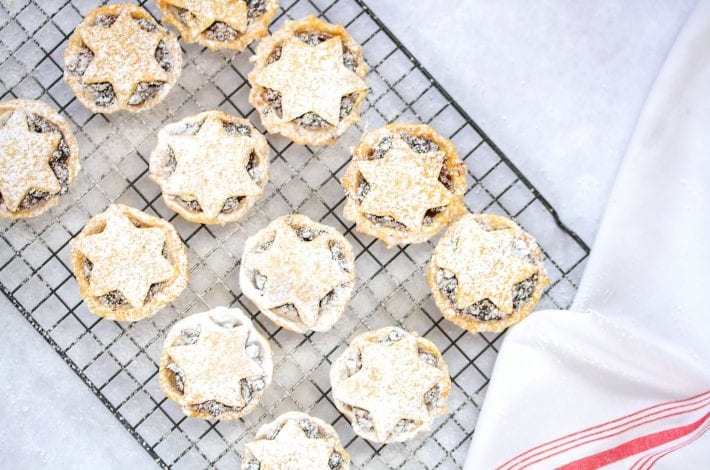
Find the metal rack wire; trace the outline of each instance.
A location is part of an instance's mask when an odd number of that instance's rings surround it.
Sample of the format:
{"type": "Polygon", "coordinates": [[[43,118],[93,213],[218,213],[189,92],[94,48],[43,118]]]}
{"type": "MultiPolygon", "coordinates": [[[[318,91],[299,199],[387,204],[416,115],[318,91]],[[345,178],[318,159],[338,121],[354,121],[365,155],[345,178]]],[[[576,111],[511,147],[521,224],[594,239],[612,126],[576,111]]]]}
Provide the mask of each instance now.
{"type": "MultiPolygon", "coordinates": [[[[268,137],[273,153],[272,176],[264,198],[245,221],[223,227],[198,225],[184,221],[164,206],[157,187],[147,177],[149,154],[155,143],[155,131],[164,124],[203,110],[216,108],[259,121],[248,101],[249,54],[214,53],[194,45],[184,45],[186,61],[181,79],[164,102],[143,114],[92,115],[77,101],[62,80],[63,49],[69,36],[84,14],[99,2],[87,0],[18,0],[0,5],[0,99],[41,99],[60,109],[73,126],[80,144],[84,167],[60,205],[38,219],[0,223],[0,289],[160,466],[180,468],[238,468],[241,449],[260,425],[287,410],[301,409],[331,422],[341,436],[356,468],[461,468],[503,334],[468,334],[442,318],[431,298],[423,275],[433,242],[388,250],[371,238],[357,233],[341,215],[345,199],[339,181],[362,131],[396,120],[429,123],[454,141],[468,168],[467,206],[473,211],[510,215],[539,240],[552,283],[539,307],[566,307],[571,302],[589,249],[582,240],[561,223],[553,208],[361,0],[284,0],[273,31],[287,19],[314,13],[331,22],[341,22],[362,46],[370,69],[367,81],[371,88],[360,125],[349,130],[336,144],[323,148],[299,147],[278,136],[268,137]],[[408,443],[380,446],[356,437],[332,402],[327,369],[353,336],[363,331],[393,324],[417,331],[440,347],[454,380],[448,416],[436,421],[431,433],[408,443]],[[236,278],[244,239],[279,215],[297,211],[339,228],[356,249],[359,280],[347,312],[331,332],[300,335],[275,327],[242,295],[236,278]],[[128,325],[96,318],[84,307],[68,264],[68,245],[87,220],[112,202],[126,203],[171,220],[189,248],[191,279],[189,287],[175,303],[150,319],[128,325]],[[236,422],[210,422],[184,417],[177,406],[163,396],[157,382],[158,361],[165,331],[180,317],[220,305],[235,305],[249,313],[274,348],[275,377],[255,412],[236,422]]],[[[151,1],[139,3],[159,17],[151,1]]]]}

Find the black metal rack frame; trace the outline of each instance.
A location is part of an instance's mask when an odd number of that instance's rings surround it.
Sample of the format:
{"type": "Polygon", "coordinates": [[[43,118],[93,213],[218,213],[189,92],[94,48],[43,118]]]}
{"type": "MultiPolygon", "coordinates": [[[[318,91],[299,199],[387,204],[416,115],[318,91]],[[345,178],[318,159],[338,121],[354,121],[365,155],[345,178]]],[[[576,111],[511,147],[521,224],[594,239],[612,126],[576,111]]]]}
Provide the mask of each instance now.
{"type": "MultiPolygon", "coordinates": [[[[338,182],[361,132],[395,120],[429,123],[454,141],[468,169],[467,205],[471,211],[500,213],[514,218],[540,241],[552,282],[539,307],[564,308],[571,303],[590,248],[561,222],[555,210],[495,144],[361,0],[284,0],[272,31],[286,20],[313,13],[331,22],[341,22],[362,46],[370,69],[367,81],[371,89],[360,124],[350,129],[336,144],[323,148],[297,146],[280,137],[268,136],[273,155],[272,176],[264,198],[244,221],[223,227],[189,224],[164,206],[157,188],[147,177],[149,155],[159,126],[198,111],[217,108],[250,118],[263,130],[247,98],[248,54],[214,53],[195,45],[183,45],[186,61],[180,81],[163,103],[142,114],[93,115],[80,105],[62,79],[63,50],[74,27],[86,12],[103,1],[19,0],[12,4],[0,4],[0,101],[13,98],[40,99],[55,106],[70,122],[81,145],[83,168],[58,207],[35,219],[0,223],[0,290],[161,467],[238,467],[240,452],[259,426],[286,410],[303,409],[334,424],[357,468],[461,468],[503,333],[471,335],[444,320],[432,301],[423,273],[435,241],[387,250],[376,240],[358,233],[341,215],[345,198],[338,182]],[[327,370],[354,334],[393,323],[421,334],[437,344],[450,368],[453,386],[449,402],[450,414],[436,421],[430,434],[406,443],[380,446],[356,437],[331,400],[327,370]],[[124,202],[172,221],[189,248],[191,283],[178,301],[152,318],[132,324],[110,322],[93,316],[82,303],[68,263],[68,244],[87,220],[111,202],[124,202]],[[236,277],[243,240],[280,214],[299,212],[339,228],[354,246],[359,279],[347,312],[329,333],[298,335],[274,326],[241,294],[236,277]],[[204,421],[184,417],[176,405],[164,397],[157,383],[157,365],[165,331],[182,316],[226,303],[247,311],[274,347],[275,378],[257,409],[239,422],[204,421]]],[[[142,0],[137,2],[159,17],[153,3],[142,0]]]]}

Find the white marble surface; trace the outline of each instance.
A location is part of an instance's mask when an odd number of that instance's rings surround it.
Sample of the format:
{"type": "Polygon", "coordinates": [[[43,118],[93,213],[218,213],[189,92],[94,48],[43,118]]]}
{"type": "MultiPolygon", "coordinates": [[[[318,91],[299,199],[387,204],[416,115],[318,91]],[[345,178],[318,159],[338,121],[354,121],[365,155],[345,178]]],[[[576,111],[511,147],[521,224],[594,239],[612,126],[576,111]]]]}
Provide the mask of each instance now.
{"type": "Polygon", "coordinates": [[[445,2],[410,0],[406,9],[398,0],[369,1],[373,10],[527,176],[558,211],[565,222],[591,245],[618,166],[644,101],[674,39],[695,0],[599,0],[584,2],[565,0],[525,1],[449,0],[445,2]],[[441,6],[446,4],[448,11],[442,16],[441,6]]]}
{"type": "Polygon", "coordinates": [[[117,468],[150,468],[153,463],[149,456],[106,408],[4,296],[0,294],[0,315],[3,319],[3,326],[0,332],[0,394],[3,398],[0,402],[0,467],[7,469],[16,468],[30,469],[39,468],[117,468]]]}
{"type": "MultiPolygon", "coordinates": [[[[694,2],[690,0],[605,0],[582,3],[562,0],[492,2],[480,0],[448,0],[445,15],[441,12],[442,2],[410,0],[405,9],[399,0],[370,1],[373,9],[523,171],[560,212],[564,220],[590,244],[593,240],[609,189],[642,104],[671,43],[694,2]]],[[[145,452],[4,298],[0,298],[0,313],[6,320],[0,332],[0,375],[5,398],[0,405],[0,467],[5,468],[148,468],[151,462],[145,452]]]]}

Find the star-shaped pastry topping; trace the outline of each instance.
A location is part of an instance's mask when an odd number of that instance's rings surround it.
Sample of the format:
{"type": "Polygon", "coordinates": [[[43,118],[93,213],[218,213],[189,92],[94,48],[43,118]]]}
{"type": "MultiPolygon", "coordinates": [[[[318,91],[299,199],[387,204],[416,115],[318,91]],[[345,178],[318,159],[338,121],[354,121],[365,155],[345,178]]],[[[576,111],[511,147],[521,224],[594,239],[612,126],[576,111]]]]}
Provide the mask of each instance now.
{"type": "Polygon", "coordinates": [[[340,108],[342,96],[367,89],[365,82],[355,73],[344,66],[342,40],[338,37],[333,37],[315,46],[310,46],[297,38],[293,37],[283,44],[280,59],[256,73],[255,81],[258,85],[275,90],[281,93],[283,120],[290,121],[308,112],[313,112],[332,125],[337,126],[340,120],[340,108]]]}
{"type": "Polygon", "coordinates": [[[89,281],[89,295],[98,297],[117,290],[135,308],[143,306],[149,290],[152,284],[168,281],[176,274],[176,270],[162,253],[166,238],[165,232],[159,228],[137,228],[117,206],[110,206],[107,210],[108,215],[105,229],[99,233],[74,240],[75,246],[93,265],[89,281]]]}
{"type": "Polygon", "coordinates": [[[242,393],[242,379],[258,378],[264,375],[261,368],[245,351],[245,345],[249,335],[249,326],[242,325],[229,329],[217,329],[210,328],[201,333],[196,343],[187,345],[174,346],[167,348],[166,352],[175,363],[183,375],[184,393],[182,400],[187,403],[198,404],[211,400],[235,408],[243,408],[246,403],[242,393]]]}
{"type": "Polygon", "coordinates": [[[0,193],[9,211],[17,211],[28,192],[33,189],[51,194],[58,193],[61,189],[60,183],[48,162],[62,139],[59,132],[48,132],[38,133],[30,130],[26,113],[20,110],[15,110],[0,129],[0,193]]]}
{"type": "Polygon", "coordinates": [[[179,8],[190,11],[194,17],[194,28],[202,33],[216,22],[220,22],[225,24],[240,32],[244,32],[247,27],[247,6],[246,1],[242,0],[167,0],[167,3],[179,8]]]}
{"type": "Polygon", "coordinates": [[[173,152],[177,163],[174,173],[168,177],[164,188],[167,194],[179,196],[186,200],[197,200],[204,213],[211,218],[217,217],[224,207],[226,200],[231,197],[255,195],[261,194],[262,189],[253,181],[246,168],[255,145],[252,137],[243,135],[234,136],[227,133],[218,115],[208,115],[196,135],[170,135],[169,145],[173,152]]]}
{"type": "Polygon", "coordinates": [[[491,300],[501,312],[513,312],[513,286],[529,278],[538,272],[536,265],[521,258],[517,253],[515,231],[509,228],[487,230],[471,216],[460,219],[457,229],[450,243],[435,252],[439,266],[454,273],[458,282],[456,301],[456,307],[461,309],[485,299],[491,300]]]}
{"type": "Polygon", "coordinates": [[[446,206],[454,196],[438,179],[446,155],[443,151],[416,153],[400,136],[396,136],[393,140],[390,148],[383,158],[373,160],[357,161],[357,168],[370,186],[369,190],[361,203],[360,211],[367,214],[391,217],[411,229],[417,229],[422,227],[424,216],[429,209],[446,206]]]}
{"type": "Polygon", "coordinates": [[[317,323],[320,301],[336,287],[352,281],[353,274],[343,270],[333,258],[329,245],[331,238],[324,235],[316,236],[312,241],[305,241],[296,234],[295,230],[289,226],[277,231],[275,238],[270,248],[264,252],[252,252],[250,263],[254,270],[266,277],[262,293],[264,300],[270,303],[265,308],[274,308],[291,303],[296,307],[300,319],[309,329],[317,323]]]}
{"type": "Polygon", "coordinates": [[[279,431],[275,439],[262,439],[246,444],[247,448],[261,464],[261,468],[267,470],[280,470],[329,469],[328,462],[334,448],[333,444],[322,438],[308,438],[296,421],[289,419],[279,431]]]}
{"type": "Polygon", "coordinates": [[[152,31],[145,31],[132,16],[130,9],[124,7],[111,27],[98,25],[82,28],[80,32],[82,41],[95,55],[82,77],[82,81],[87,84],[110,82],[120,103],[126,103],[133,94],[137,85],[143,82],[167,82],[168,75],[155,58],[155,51],[164,35],[163,29],[157,27],[152,31]]]}
{"type": "Polygon", "coordinates": [[[374,428],[374,432],[380,442],[385,442],[400,420],[407,419],[419,424],[429,421],[429,414],[424,399],[425,394],[434,386],[448,380],[447,374],[438,368],[420,359],[416,339],[412,334],[406,334],[394,342],[368,342],[361,349],[361,369],[334,387],[333,391],[335,399],[348,405],[364,409],[369,412],[374,428]]]}

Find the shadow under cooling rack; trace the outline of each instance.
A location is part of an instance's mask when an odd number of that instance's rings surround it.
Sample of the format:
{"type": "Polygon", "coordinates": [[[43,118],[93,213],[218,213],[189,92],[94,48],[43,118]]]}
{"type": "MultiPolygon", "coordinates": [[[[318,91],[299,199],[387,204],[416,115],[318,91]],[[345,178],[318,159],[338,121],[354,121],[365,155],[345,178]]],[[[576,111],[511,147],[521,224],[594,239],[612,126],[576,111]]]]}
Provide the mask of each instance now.
{"type": "MultiPolygon", "coordinates": [[[[203,110],[217,109],[251,118],[261,130],[258,117],[248,102],[249,54],[214,53],[194,45],[184,45],[185,63],[181,79],[162,103],[142,114],[93,115],[79,103],[62,80],[62,57],[68,36],[95,2],[54,0],[0,3],[0,99],[40,99],[58,108],[68,118],[79,140],[83,167],[61,204],[40,218],[0,223],[0,287],[5,295],[146,450],[161,466],[238,468],[241,451],[259,426],[285,411],[300,409],[333,423],[357,468],[461,468],[503,334],[469,334],[442,319],[431,297],[423,274],[435,241],[388,250],[373,239],[353,231],[353,225],[341,217],[345,198],[339,180],[362,131],[396,120],[429,123],[454,142],[467,167],[469,188],[465,201],[471,211],[503,214],[515,218],[541,245],[552,284],[540,302],[540,308],[566,308],[572,300],[589,250],[582,240],[562,224],[551,206],[473,121],[360,0],[282,0],[282,9],[270,30],[275,30],[287,19],[314,13],[329,21],[343,23],[363,48],[370,70],[367,80],[371,89],[359,127],[352,127],[336,144],[321,149],[295,145],[278,136],[268,136],[273,156],[267,193],[245,221],[221,227],[192,224],[178,217],[162,203],[158,187],[149,180],[147,159],[155,143],[155,132],[164,124],[203,110]],[[408,443],[380,446],[356,437],[331,400],[328,373],[330,364],[358,332],[394,324],[416,331],[437,344],[450,368],[453,383],[448,415],[436,421],[430,433],[408,443]],[[90,217],[113,202],[126,203],[170,220],[189,247],[191,284],[175,303],[150,319],[131,324],[106,321],[91,314],[83,303],[68,265],[68,244],[90,217]],[[355,249],[358,282],[349,308],[331,332],[300,335],[275,327],[242,295],[236,278],[244,240],[277,216],[297,211],[342,230],[355,249]],[[248,312],[274,349],[274,379],[255,412],[236,422],[211,422],[184,417],[177,406],[162,395],[157,379],[158,363],[165,331],[181,317],[220,305],[234,305],[248,312]]],[[[153,2],[139,2],[158,17],[153,2]]]]}

